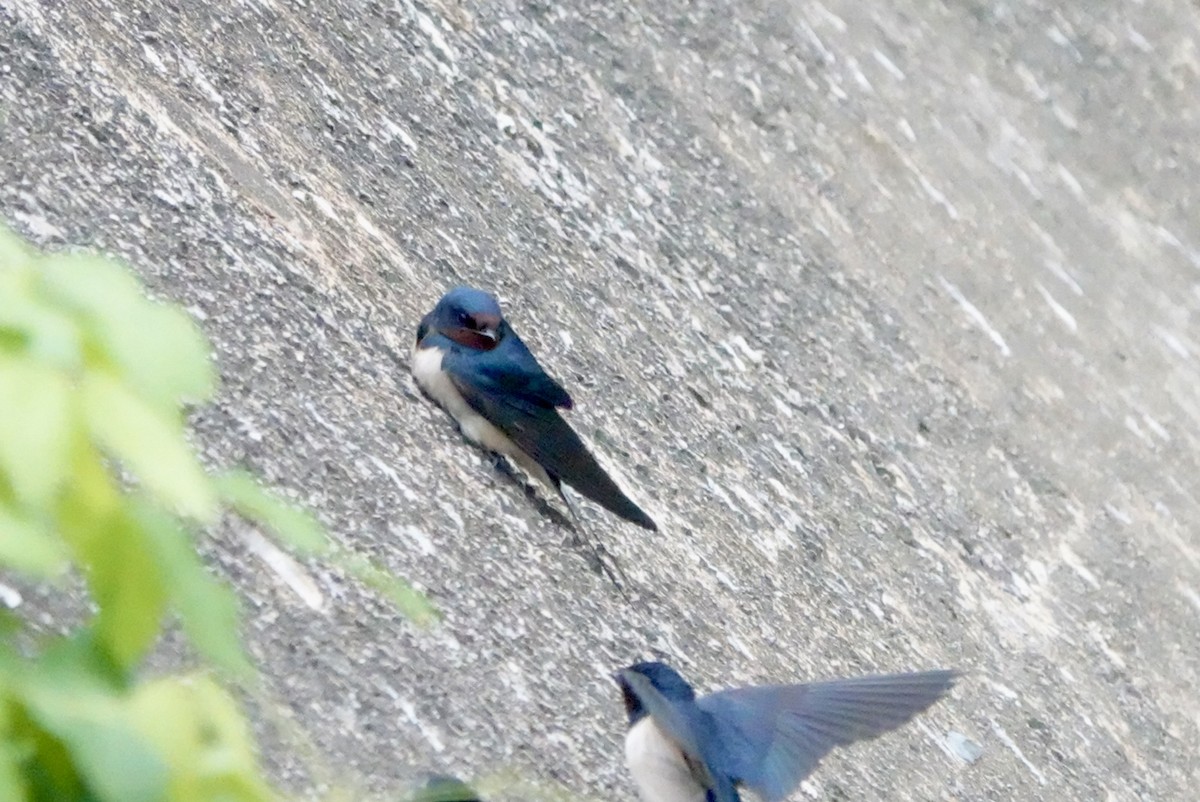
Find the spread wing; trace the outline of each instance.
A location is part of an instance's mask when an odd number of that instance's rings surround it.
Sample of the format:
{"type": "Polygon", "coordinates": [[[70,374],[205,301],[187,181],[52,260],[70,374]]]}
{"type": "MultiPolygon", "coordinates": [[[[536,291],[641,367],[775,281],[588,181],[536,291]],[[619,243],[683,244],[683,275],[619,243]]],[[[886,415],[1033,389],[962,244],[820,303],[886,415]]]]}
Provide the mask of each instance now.
{"type": "Polygon", "coordinates": [[[722,769],[769,802],[782,801],[834,747],[876,737],[902,725],[932,705],[952,687],[957,674],[952,671],[931,671],[918,673],[882,675],[798,685],[749,687],[718,692],[698,699],[697,705],[716,720],[722,746],[722,769]]]}
{"type": "Polygon", "coordinates": [[[560,384],[544,372],[520,340],[510,333],[501,345],[490,351],[465,353],[457,349],[450,350],[443,358],[442,366],[469,405],[504,433],[554,478],[565,482],[587,497],[625,519],[652,530],[657,528],[653,521],[617,486],[598,463],[579,437],[559,413],[557,408],[571,408],[572,400],[560,384]]]}

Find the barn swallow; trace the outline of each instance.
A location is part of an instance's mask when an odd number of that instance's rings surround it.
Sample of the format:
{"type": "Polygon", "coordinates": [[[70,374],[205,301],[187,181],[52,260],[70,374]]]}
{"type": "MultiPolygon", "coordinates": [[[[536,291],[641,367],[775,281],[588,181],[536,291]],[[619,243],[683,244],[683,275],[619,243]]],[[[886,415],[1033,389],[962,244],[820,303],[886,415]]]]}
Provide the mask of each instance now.
{"type": "Polygon", "coordinates": [[[949,692],[958,673],[945,670],[872,676],[801,684],[735,688],[697,697],[693,687],[675,670],[661,662],[644,662],[619,671],[612,677],[622,691],[629,727],[626,738],[626,763],[644,802],[741,802],[739,788],[749,788],[767,802],[783,801],[834,747],[876,737],[905,723],[949,692]]]}
{"type": "Polygon", "coordinates": [[[408,797],[408,802],[481,802],[476,791],[457,778],[444,775],[434,775],[420,788],[408,797]]]}
{"type": "Polygon", "coordinates": [[[410,368],[419,387],[452,415],[467,438],[491,451],[507,456],[530,475],[552,488],[571,506],[561,486],[563,482],[617,515],[649,530],[658,530],[655,522],[616,485],[557,410],[573,408],[573,401],[565,389],[544,370],[504,318],[496,297],[475,288],[459,287],[448,292],[420,322],[410,368]]]}

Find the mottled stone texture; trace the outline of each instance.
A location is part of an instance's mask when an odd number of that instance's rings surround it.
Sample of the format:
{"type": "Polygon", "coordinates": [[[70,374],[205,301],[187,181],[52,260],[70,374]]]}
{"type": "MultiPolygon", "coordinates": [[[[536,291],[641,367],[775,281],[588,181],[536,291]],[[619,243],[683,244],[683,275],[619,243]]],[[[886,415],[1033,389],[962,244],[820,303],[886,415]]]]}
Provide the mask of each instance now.
{"type": "MultiPolygon", "coordinates": [[[[797,800],[1192,800],[1200,777],[1200,544],[1196,445],[1200,442],[1200,216],[1200,19],[1194,2],[779,1],[482,2],[6,0],[0,10],[0,216],[44,245],[96,245],[127,257],[157,293],[186,303],[214,341],[224,381],[219,403],[196,414],[197,440],[212,465],[248,464],[315,509],[341,543],[418,582],[447,613],[442,627],[422,634],[365,589],[318,563],[304,566],[323,603],[293,590],[247,544],[245,526],[231,521],[205,548],[244,596],[248,639],[274,701],[254,705],[272,771],[286,787],[305,792],[333,775],[375,791],[399,786],[429,768],[474,775],[509,768],[608,801],[634,799],[621,762],[622,709],[607,672],[637,658],[666,657],[702,686],[953,665],[972,672],[952,698],[905,731],[826,760],[797,800]],[[496,290],[515,326],[578,402],[570,418],[664,530],[651,536],[585,504],[587,527],[624,565],[633,582],[628,600],[593,572],[564,531],[413,389],[406,356],[420,315],[458,281],[496,290]],[[274,723],[281,715],[300,724],[328,762],[320,768],[274,723]],[[943,746],[951,730],[984,746],[971,766],[943,746]]],[[[53,616],[60,599],[29,597],[53,616]]],[[[183,659],[166,643],[163,664],[183,659]]]]}

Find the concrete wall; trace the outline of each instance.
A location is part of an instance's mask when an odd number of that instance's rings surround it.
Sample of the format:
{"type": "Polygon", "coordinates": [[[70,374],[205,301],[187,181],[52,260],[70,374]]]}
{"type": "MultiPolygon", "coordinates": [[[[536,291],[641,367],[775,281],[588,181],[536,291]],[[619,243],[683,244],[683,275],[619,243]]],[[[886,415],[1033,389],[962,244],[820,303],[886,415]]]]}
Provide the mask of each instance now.
{"type": "Polygon", "coordinates": [[[397,787],[428,766],[475,774],[510,768],[602,799],[634,799],[621,762],[622,710],[606,673],[639,657],[665,656],[703,687],[939,666],[972,670],[958,692],[913,727],[829,758],[796,798],[919,800],[1193,799],[1200,776],[1200,541],[1196,536],[1200,280],[1200,16],[1193,2],[1080,2],[1053,12],[1034,2],[490,2],[141,2],[7,0],[0,9],[0,216],[44,245],[97,245],[129,258],[158,293],[185,302],[214,340],[225,383],[219,403],[196,416],[199,440],[212,464],[246,463],[312,506],[340,542],[419,582],[447,613],[443,627],[422,634],[362,588],[322,565],[305,566],[309,592],[299,594],[248,545],[245,526],[231,523],[207,549],[246,600],[248,638],[278,710],[257,709],[272,771],[287,788],[307,792],[333,774],[372,791],[397,787]],[[651,536],[587,505],[586,522],[633,578],[630,600],[614,592],[522,489],[503,477],[411,385],[406,362],[417,320],[448,286],[462,281],[496,290],[515,326],[578,401],[571,418],[664,529],[651,536]],[[328,761],[321,770],[269,721],[298,721],[328,761]],[[938,747],[950,730],[982,743],[984,757],[970,767],[938,747]]]}

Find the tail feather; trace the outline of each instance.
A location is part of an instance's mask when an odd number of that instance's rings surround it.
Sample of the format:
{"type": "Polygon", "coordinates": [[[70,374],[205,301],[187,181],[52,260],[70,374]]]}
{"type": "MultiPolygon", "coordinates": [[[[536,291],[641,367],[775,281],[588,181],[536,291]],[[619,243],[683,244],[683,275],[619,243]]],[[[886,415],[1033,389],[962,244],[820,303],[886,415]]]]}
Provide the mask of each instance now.
{"type": "Polygon", "coordinates": [[[575,438],[579,445],[566,458],[557,460],[553,471],[548,470],[552,477],[569,485],[582,495],[624,519],[651,531],[658,531],[657,523],[623,492],[581,442],[575,438]]]}

